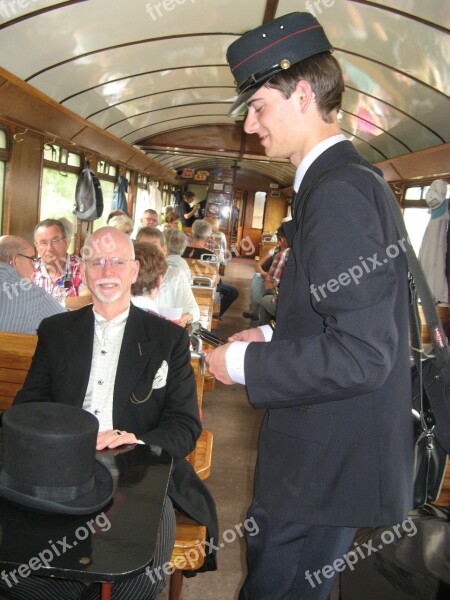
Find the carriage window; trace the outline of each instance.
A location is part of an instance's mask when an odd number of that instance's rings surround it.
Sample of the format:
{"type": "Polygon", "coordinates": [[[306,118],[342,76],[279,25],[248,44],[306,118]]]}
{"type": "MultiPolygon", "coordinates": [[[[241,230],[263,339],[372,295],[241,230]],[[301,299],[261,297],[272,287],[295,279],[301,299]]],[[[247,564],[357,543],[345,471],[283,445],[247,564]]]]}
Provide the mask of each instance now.
{"type": "MultiPolygon", "coordinates": [[[[406,188],[403,202],[404,210],[404,217],[405,223],[411,242],[416,253],[420,250],[424,234],[430,219],[430,215],[425,198],[430,186],[429,184],[421,186],[416,185],[406,188]]],[[[450,186],[447,186],[447,200],[450,195],[450,186]]]]}
{"type": "Polygon", "coordinates": [[[81,164],[81,156],[78,154],[51,142],[46,142],[44,146],[44,163],[39,216],[40,220],[48,218],[62,219],[66,227],[69,240],[70,238],[69,252],[72,252],[75,244],[76,230],[76,218],[73,212],[75,197],[75,190],[81,164]]]}
{"type": "Polygon", "coordinates": [[[252,224],[252,228],[261,229],[263,228],[263,223],[264,213],[266,198],[266,192],[256,192],[253,210],[252,224]]]}
{"type": "Polygon", "coordinates": [[[42,189],[39,220],[42,220],[47,218],[64,219],[68,230],[68,236],[70,240],[69,252],[73,251],[76,232],[76,216],[73,214],[75,189],[78,176],[74,173],[64,173],[52,168],[44,168],[43,172],[42,189]]]}
{"type": "Polygon", "coordinates": [[[94,222],[94,226],[93,229],[96,230],[106,225],[106,221],[109,214],[113,209],[113,194],[115,185],[114,181],[104,179],[99,177],[102,190],[103,200],[104,206],[102,216],[94,222]]]}

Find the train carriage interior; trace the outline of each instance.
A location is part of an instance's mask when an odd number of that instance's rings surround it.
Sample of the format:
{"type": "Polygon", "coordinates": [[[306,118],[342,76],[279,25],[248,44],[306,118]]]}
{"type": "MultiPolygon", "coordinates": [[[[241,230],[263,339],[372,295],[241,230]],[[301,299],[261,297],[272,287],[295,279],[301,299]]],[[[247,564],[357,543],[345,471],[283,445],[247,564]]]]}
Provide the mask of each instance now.
{"type": "MultiPolygon", "coordinates": [[[[177,207],[184,192],[191,191],[203,202],[204,216],[217,218],[228,247],[222,278],[239,290],[239,297],[221,318],[208,290],[216,274],[192,281],[206,327],[224,338],[253,324],[242,314],[251,310],[251,283],[256,259],[276,245],[276,230],[290,215],[295,167],[285,158],[267,158],[257,136],[244,131],[245,116],[230,117],[228,113],[238,93],[226,59],[227,47],[244,33],[281,16],[297,11],[311,12],[324,27],[344,74],[345,91],[339,117],[340,130],[368,162],[380,168],[400,205],[414,250],[419,251],[430,216],[425,196],[436,179],[447,182],[447,201],[450,196],[450,0],[175,0],[0,0],[0,234],[21,236],[33,244],[34,225],[45,218],[65,218],[70,230],[70,250],[78,253],[88,232],[103,226],[114,207],[114,191],[120,174],[128,178],[127,209],[134,221],[134,236],[144,209],[151,208],[162,214],[169,205],[177,207]],[[77,219],[73,212],[75,187],[82,168],[87,164],[99,179],[103,190],[104,212],[92,225],[77,219]]],[[[203,426],[215,436],[206,483],[216,499],[224,542],[218,554],[219,570],[183,578],[182,591],[165,588],[161,600],[234,600],[245,575],[245,543],[236,526],[243,523],[252,495],[252,483],[261,413],[250,406],[243,386],[226,387],[207,373],[201,383],[203,426]]],[[[450,596],[450,522],[431,541],[423,530],[397,557],[392,553],[364,561],[358,570],[343,572],[330,600],[448,600],[450,596]]],[[[436,506],[450,507],[450,468],[436,506]]],[[[442,304],[438,309],[447,338],[450,333],[448,305],[442,304]]],[[[447,272],[450,276],[450,252],[446,252],[447,272]]]]}

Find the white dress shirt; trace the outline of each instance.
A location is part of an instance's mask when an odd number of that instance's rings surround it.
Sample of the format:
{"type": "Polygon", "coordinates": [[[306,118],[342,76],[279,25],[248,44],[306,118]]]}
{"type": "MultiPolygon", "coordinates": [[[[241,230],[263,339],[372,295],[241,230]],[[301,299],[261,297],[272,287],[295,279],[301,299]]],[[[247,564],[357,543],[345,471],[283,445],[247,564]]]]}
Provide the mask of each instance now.
{"type": "Polygon", "coordinates": [[[165,308],[182,308],[182,313],[191,313],[193,316],[193,321],[198,321],[200,317],[200,311],[194,296],[187,277],[182,268],[169,265],[168,269],[163,279],[160,290],[155,300],[158,309],[165,308]]]}
{"type": "Polygon", "coordinates": [[[85,398],[83,408],[96,416],[99,421],[99,432],[113,429],[113,398],[117,367],[123,338],[124,331],[129,312],[129,307],[126,311],[109,321],[94,311],[95,321],[94,340],[92,361],[89,381],[85,398]]]}

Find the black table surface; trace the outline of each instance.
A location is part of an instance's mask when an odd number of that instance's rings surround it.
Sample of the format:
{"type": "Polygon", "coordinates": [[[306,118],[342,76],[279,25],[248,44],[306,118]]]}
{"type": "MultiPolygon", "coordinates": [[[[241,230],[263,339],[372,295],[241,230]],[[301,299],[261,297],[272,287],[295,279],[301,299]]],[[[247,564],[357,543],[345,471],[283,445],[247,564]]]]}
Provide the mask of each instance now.
{"type": "Polygon", "coordinates": [[[0,498],[0,568],[9,573],[14,570],[26,577],[32,574],[66,577],[91,581],[114,581],[143,572],[151,562],[155,550],[163,504],[167,489],[172,463],[170,455],[163,450],[143,445],[138,445],[97,453],[97,458],[107,466],[113,476],[115,484],[113,499],[101,511],[88,515],[58,515],[33,510],[0,498]]]}

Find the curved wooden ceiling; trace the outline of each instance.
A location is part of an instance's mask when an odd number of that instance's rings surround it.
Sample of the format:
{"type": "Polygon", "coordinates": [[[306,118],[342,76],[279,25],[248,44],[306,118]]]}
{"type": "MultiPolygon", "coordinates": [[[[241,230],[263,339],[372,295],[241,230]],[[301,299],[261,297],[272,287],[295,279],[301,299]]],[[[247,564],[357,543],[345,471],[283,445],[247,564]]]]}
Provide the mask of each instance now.
{"type": "Polygon", "coordinates": [[[226,115],[235,96],[234,82],[225,60],[226,49],[240,34],[261,24],[266,20],[297,10],[312,11],[323,25],[344,71],[347,88],[340,117],[342,130],[369,162],[378,162],[450,142],[450,126],[448,96],[450,91],[450,5],[449,0],[304,0],[149,0],[88,0],[63,2],[39,0],[4,0],[0,5],[0,51],[3,67],[85,119],[143,151],[166,167],[176,170],[186,167],[201,169],[235,166],[243,170],[264,174],[284,185],[292,183],[293,167],[282,160],[266,160],[257,140],[242,133],[242,118],[234,122],[226,115]]]}

